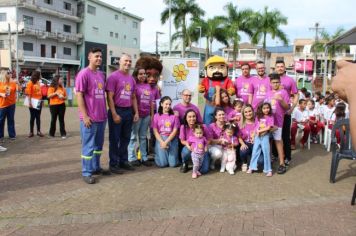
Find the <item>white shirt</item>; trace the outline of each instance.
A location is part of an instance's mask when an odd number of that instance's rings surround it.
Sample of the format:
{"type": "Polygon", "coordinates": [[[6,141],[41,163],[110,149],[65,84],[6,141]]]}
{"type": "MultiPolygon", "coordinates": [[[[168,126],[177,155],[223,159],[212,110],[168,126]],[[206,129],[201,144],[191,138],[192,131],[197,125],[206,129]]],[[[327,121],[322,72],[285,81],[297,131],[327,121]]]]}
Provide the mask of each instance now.
{"type": "Polygon", "coordinates": [[[336,107],[329,108],[329,107],[325,105],[323,109],[321,114],[324,120],[332,120],[332,116],[334,112],[335,108],[336,107]]]}
{"type": "Polygon", "coordinates": [[[299,107],[295,109],[294,110],[292,114],[292,119],[298,122],[304,122],[308,120],[309,118],[309,111],[305,109],[304,111],[301,111],[299,107]]]}

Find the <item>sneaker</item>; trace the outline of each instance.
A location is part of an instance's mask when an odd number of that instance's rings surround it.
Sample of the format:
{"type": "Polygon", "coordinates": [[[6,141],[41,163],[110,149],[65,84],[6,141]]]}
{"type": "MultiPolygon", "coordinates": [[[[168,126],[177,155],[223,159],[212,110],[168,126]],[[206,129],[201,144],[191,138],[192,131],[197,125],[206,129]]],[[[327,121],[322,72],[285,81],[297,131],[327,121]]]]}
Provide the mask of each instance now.
{"type": "Polygon", "coordinates": [[[252,169],[249,169],[245,172],[248,174],[252,174],[253,170],[252,172],[252,169]]]}
{"type": "Polygon", "coordinates": [[[247,170],[247,164],[243,164],[241,170],[242,168],[242,172],[246,172],[247,170]]]}
{"type": "Polygon", "coordinates": [[[151,165],[153,164],[149,161],[142,161],[142,163],[141,164],[147,167],[153,166],[151,165]]]}
{"type": "Polygon", "coordinates": [[[278,175],[279,174],[283,174],[286,173],[286,166],[282,165],[280,165],[277,170],[278,175]]]}
{"type": "Polygon", "coordinates": [[[271,171],[267,173],[266,176],[267,177],[272,177],[273,175],[271,171]]]}
{"type": "Polygon", "coordinates": [[[134,171],[135,169],[129,162],[125,162],[120,164],[120,168],[131,171],[134,171]]]}
{"type": "Polygon", "coordinates": [[[8,151],[6,150],[8,149],[2,146],[0,146],[0,152],[8,151]]]}
{"type": "Polygon", "coordinates": [[[185,162],[184,161],[180,169],[181,174],[182,173],[187,173],[188,171],[188,164],[185,162]]]}
{"type": "Polygon", "coordinates": [[[10,137],[11,142],[12,141],[16,140],[16,137],[10,137]]]}
{"type": "Polygon", "coordinates": [[[196,172],[198,176],[199,176],[203,175],[198,171],[196,172]]]}
{"type": "Polygon", "coordinates": [[[234,175],[235,174],[234,171],[230,170],[228,173],[231,175],[234,175]]]}
{"type": "Polygon", "coordinates": [[[31,131],[31,133],[29,133],[28,138],[34,137],[34,135],[31,131]]]}
{"type": "Polygon", "coordinates": [[[284,162],[286,167],[290,165],[290,160],[287,160],[287,158],[284,162]]]}
{"type": "Polygon", "coordinates": [[[123,174],[124,172],[117,167],[110,167],[109,169],[111,173],[118,174],[123,174]]]}
{"type": "Polygon", "coordinates": [[[195,179],[197,178],[197,175],[194,171],[192,174],[192,178],[195,179]]]}
{"type": "Polygon", "coordinates": [[[133,166],[137,167],[141,165],[141,162],[137,160],[133,161],[128,163],[132,166],[133,166]]]}
{"type": "Polygon", "coordinates": [[[88,184],[95,184],[95,182],[96,182],[94,177],[92,176],[83,176],[83,181],[88,184]]]}
{"type": "Polygon", "coordinates": [[[221,168],[220,171],[222,173],[226,172],[225,171],[225,168],[221,168]]]}
{"type": "Polygon", "coordinates": [[[63,136],[61,137],[63,140],[67,138],[66,136],[63,136]]]}
{"type": "Polygon", "coordinates": [[[101,168],[97,170],[92,173],[94,175],[105,175],[103,176],[111,175],[111,172],[109,170],[105,170],[101,168]]]}
{"type": "Polygon", "coordinates": [[[44,134],[39,131],[37,132],[37,136],[42,137],[44,137],[44,134]]]}

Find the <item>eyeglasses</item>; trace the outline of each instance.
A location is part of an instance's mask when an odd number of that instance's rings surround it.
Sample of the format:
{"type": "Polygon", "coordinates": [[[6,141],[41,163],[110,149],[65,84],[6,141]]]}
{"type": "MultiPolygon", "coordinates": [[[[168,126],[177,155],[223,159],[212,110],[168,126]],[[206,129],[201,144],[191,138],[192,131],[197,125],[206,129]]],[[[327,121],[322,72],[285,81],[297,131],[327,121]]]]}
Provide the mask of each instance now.
{"type": "Polygon", "coordinates": [[[190,97],[192,97],[192,95],[184,94],[183,95],[183,96],[190,97]]]}
{"type": "Polygon", "coordinates": [[[8,70],[7,73],[8,75],[12,74],[12,71],[8,70]]]}

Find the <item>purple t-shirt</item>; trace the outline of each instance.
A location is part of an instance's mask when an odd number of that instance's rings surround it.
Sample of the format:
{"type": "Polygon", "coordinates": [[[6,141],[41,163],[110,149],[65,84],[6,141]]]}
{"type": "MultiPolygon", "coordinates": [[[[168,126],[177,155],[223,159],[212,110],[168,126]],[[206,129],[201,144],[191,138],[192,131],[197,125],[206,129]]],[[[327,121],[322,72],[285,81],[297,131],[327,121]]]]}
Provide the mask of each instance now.
{"type": "Polygon", "coordinates": [[[289,98],[291,94],[297,94],[298,92],[297,85],[295,81],[290,77],[286,75],[285,75],[280,78],[281,83],[280,88],[282,88],[287,92],[288,96],[289,98]]]}
{"type": "Polygon", "coordinates": [[[172,133],[175,128],[178,129],[180,125],[178,117],[177,117],[174,115],[163,114],[161,115],[158,113],[156,113],[153,118],[152,128],[153,128],[157,129],[158,133],[163,136],[168,136],[172,133]]]}
{"type": "Polygon", "coordinates": [[[218,127],[216,124],[217,123],[211,123],[209,126],[209,128],[212,140],[213,139],[218,139],[222,137],[223,133],[223,129],[218,127]]]}
{"type": "Polygon", "coordinates": [[[249,95],[253,93],[252,86],[253,81],[252,77],[249,77],[247,78],[243,76],[241,76],[236,79],[235,84],[236,96],[237,98],[241,98],[244,102],[246,105],[248,102],[249,95]]]}
{"type": "Polygon", "coordinates": [[[139,83],[141,84],[136,84],[136,95],[138,107],[139,117],[146,117],[151,114],[150,113],[151,105],[153,101],[152,102],[151,88],[149,84],[143,83],[139,83]]]}
{"type": "Polygon", "coordinates": [[[234,109],[232,107],[228,106],[224,106],[223,109],[225,113],[225,120],[228,121],[228,115],[234,111],[234,109]]]}
{"type": "Polygon", "coordinates": [[[277,91],[273,90],[271,90],[267,93],[265,101],[266,101],[270,103],[272,108],[272,112],[274,116],[274,122],[275,126],[279,127],[279,128],[283,127],[284,115],[286,111],[282,106],[280,102],[274,98],[276,96],[275,95],[279,94],[286,103],[289,104],[289,96],[286,91],[287,90],[281,89],[277,91]]]}
{"type": "MultiPolygon", "coordinates": [[[[101,122],[107,120],[107,115],[105,95],[105,79],[104,74],[100,71],[95,72],[91,70],[88,67],[81,70],[78,74],[76,78],[75,84],[75,88],[77,92],[83,92],[84,101],[86,109],[87,114],[93,122],[101,122]]],[[[80,121],[84,117],[79,110],[80,121]]]]}
{"type": "Polygon", "coordinates": [[[116,107],[131,107],[132,105],[132,95],[135,91],[136,83],[133,77],[129,74],[125,74],[121,71],[117,70],[110,75],[107,80],[106,87],[106,91],[111,92],[115,93],[113,99],[116,107]]]}
{"type": "Polygon", "coordinates": [[[238,122],[242,119],[242,115],[241,112],[237,112],[236,110],[233,110],[229,112],[226,117],[227,117],[228,122],[229,121],[235,118],[239,119],[236,121],[238,122]]]}
{"type": "Polygon", "coordinates": [[[267,93],[270,89],[270,80],[268,76],[265,76],[262,78],[255,76],[257,77],[253,77],[252,89],[253,91],[252,105],[254,110],[256,111],[259,104],[264,101],[265,98],[267,93]]]}
{"type": "Polygon", "coordinates": [[[177,104],[173,107],[173,111],[177,111],[178,112],[180,121],[182,121],[184,118],[185,112],[189,109],[191,109],[195,111],[198,124],[199,123],[203,123],[202,118],[198,107],[191,103],[190,104],[186,106],[181,103],[178,104],[177,104]]]}
{"type": "Polygon", "coordinates": [[[204,137],[198,138],[194,136],[190,136],[187,141],[191,146],[193,153],[200,154],[204,154],[205,152],[205,148],[207,145],[207,139],[204,137]]]}
{"type": "Polygon", "coordinates": [[[226,140],[226,143],[223,145],[222,145],[224,149],[228,149],[226,148],[231,147],[231,144],[238,144],[238,140],[236,136],[228,137],[227,137],[225,133],[222,138],[226,140]]]}
{"type": "MultiPolygon", "coordinates": [[[[188,140],[189,137],[194,136],[193,131],[193,129],[189,127],[184,126],[186,125],[181,125],[180,127],[179,138],[181,141],[185,141],[188,140]]],[[[211,134],[209,129],[203,123],[203,136],[206,137],[207,140],[210,140],[211,138],[211,134]]]]}
{"type": "Polygon", "coordinates": [[[160,92],[157,86],[157,85],[152,86],[153,85],[149,85],[151,86],[151,90],[152,101],[154,101],[154,111],[156,112],[157,110],[156,101],[160,99],[161,97],[160,92]]]}
{"type": "Polygon", "coordinates": [[[265,116],[260,119],[256,118],[255,121],[255,125],[256,131],[260,129],[263,129],[267,127],[271,127],[274,126],[274,117],[272,116],[265,116]]]}
{"type": "Polygon", "coordinates": [[[255,129],[255,123],[251,123],[251,124],[246,123],[244,127],[240,128],[239,133],[239,137],[245,142],[252,143],[253,139],[254,139],[255,129]]]}

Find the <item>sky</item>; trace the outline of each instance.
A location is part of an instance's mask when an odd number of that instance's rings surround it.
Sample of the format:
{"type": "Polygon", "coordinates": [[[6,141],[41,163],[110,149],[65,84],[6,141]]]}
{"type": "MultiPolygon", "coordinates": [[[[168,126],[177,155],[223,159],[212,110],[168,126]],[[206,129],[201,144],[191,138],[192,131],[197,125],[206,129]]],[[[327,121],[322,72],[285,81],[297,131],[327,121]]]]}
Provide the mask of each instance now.
{"type": "MultiPolygon", "coordinates": [[[[279,0],[221,0],[217,1],[211,0],[195,0],[205,12],[204,19],[211,18],[216,15],[225,15],[223,8],[227,3],[231,2],[240,9],[250,8],[255,11],[262,11],[266,5],[270,9],[278,9],[282,14],[288,18],[288,25],[280,27],[287,35],[291,46],[295,38],[314,38],[316,33],[308,28],[314,27],[316,22],[329,33],[333,34],[338,27],[343,27],[346,31],[356,26],[356,20],[355,16],[356,0],[291,0],[287,1],[279,0]]],[[[167,7],[162,0],[101,0],[119,8],[125,7],[126,11],[145,19],[141,24],[141,50],[151,52],[155,51],[156,30],[165,33],[159,36],[159,47],[169,42],[169,27],[168,22],[162,26],[160,19],[161,12],[167,7]]],[[[283,45],[276,39],[267,38],[267,46],[283,45]]],[[[213,52],[224,46],[214,41],[213,46],[213,52]]],[[[250,42],[249,38],[245,35],[241,34],[242,38],[241,42],[250,42]]],[[[201,46],[205,48],[205,40],[201,39],[201,46]]],[[[172,34],[176,31],[172,23],[172,34]]]]}

